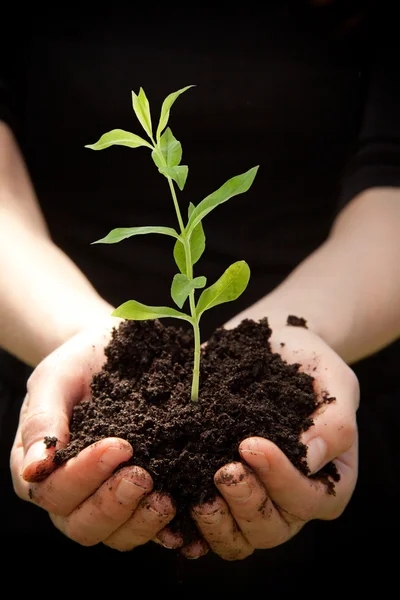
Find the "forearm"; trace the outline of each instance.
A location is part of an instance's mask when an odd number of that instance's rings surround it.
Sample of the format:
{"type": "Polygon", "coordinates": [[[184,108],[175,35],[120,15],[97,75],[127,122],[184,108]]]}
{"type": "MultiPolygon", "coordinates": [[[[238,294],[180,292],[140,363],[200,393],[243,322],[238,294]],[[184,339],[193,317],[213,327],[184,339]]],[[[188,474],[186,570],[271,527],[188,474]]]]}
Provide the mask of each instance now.
{"type": "Polygon", "coordinates": [[[271,293],[241,314],[238,318],[248,317],[258,319],[265,315],[269,317],[272,328],[284,325],[288,314],[294,314],[306,318],[309,327],[319,335],[342,356],[346,362],[351,363],[375,352],[400,336],[400,189],[377,188],[365,192],[353,200],[338,217],[326,242],[296,268],[286,280],[271,293]]]}
{"type": "Polygon", "coordinates": [[[0,346],[33,367],[49,353],[85,326],[110,313],[112,309],[97,293],[77,267],[51,240],[34,194],[31,183],[15,141],[6,126],[0,123],[0,296],[0,346]]]}

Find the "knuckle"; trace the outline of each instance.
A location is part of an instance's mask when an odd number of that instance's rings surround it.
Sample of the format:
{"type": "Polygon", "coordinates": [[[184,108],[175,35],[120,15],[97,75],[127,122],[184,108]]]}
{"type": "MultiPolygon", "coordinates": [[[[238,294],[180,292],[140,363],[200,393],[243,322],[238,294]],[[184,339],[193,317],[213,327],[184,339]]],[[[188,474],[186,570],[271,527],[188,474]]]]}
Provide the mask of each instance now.
{"type": "Polygon", "coordinates": [[[233,549],[227,552],[222,554],[222,558],[225,560],[233,562],[234,561],[243,560],[247,558],[251,555],[253,554],[254,550],[255,549],[249,546],[248,547],[244,547],[233,549]]]}
{"type": "Polygon", "coordinates": [[[104,545],[112,549],[122,553],[123,552],[128,552],[134,549],[137,546],[134,544],[132,544],[125,541],[118,541],[110,539],[103,542],[104,545]]]}
{"type": "Polygon", "coordinates": [[[271,549],[279,546],[285,543],[289,538],[290,537],[287,534],[283,535],[277,535],[267,540],[263,540],[259,543],[256,546],[257,549],[271,549]]]}
{"type": "Polygon", "coordinates": [[[38,409],[33,412],[29,413],[21,424],[21,435],[23,440],[29,439],[30,435],[32,431],[36,431],[45,420],[47,416],[45,411],[38,409]]]}
{"type": "Polygon", "coordinates": [[[98,544],[100,540],[89,537],[85,529],[81,524],[77,523],[72,519],[68,519],[68,518],[64,520],[63,532],[68,538],[82,546],[89,547],[98,544]]]}
{"type": "Polygon", "coordinates": [[[331,521],[338,519],[343,513],[345,509],[345,507],[343,506],[338,506],[331,510],[330,515],[324,520],[331,521]]]}
{"type": "Polygon", "coordinates": [[[131,505],[122,505],[117,500],[113,501],[106,501],[99,492],[93,497],[95,503],[94,507],[97,521],[113,523],[117,525],[124,521],[124,515],[127,519],[132,513],[131,505]]]}

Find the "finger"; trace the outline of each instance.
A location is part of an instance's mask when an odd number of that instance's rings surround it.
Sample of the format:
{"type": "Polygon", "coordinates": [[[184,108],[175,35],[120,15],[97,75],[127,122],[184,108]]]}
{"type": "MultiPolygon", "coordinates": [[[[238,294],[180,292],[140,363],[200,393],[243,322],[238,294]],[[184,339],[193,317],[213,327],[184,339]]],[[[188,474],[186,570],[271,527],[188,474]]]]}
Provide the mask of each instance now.
{"type": "Polygon", "coordinates": [[[104,346],[110,334],[111,327],[95,333],[88,331],[74,337],[46,358],[34,371],[27,383],[27,396],[24,402],[13,452],[15,453],[14,466],[26,481],[42,481],[55,468],[53,457],[56,447],[65,447],[69,441],[69,423],[73,407],[79,402],[90,396],[90,383],[94,372],[100,369],[105,359],[104,346]],[[57,445],[47,446],[46,439],[53,440],[57,445]]]}
{"type": "Polygon", "coordinates": [[[315,518],[326,519],[333,519],[340,515],[347,503],[352,489],[354,489],[354,479],[353,458],[350,454],[345,461],[337,462],[340,476],[340,481],[335,484],[335,494],[330,493],[325,483],[305,476],[295,467],[278,447],[270,441],[262,438],[254,437],[244,440],[239,447],[239,451],[241,456],[255,473],[267,490],[268,495],[286,520],[291,522],[293,518],[308,521],[315,518]]]}
{"type": "Polygon", "coordinates": [[[175,549],[180,548],[184,545],[183,535],[179,532],[172,531],[170,527],[166,526],[160,531],[157,534],[153,539],[154,542],[159,544],[168,549],[175,549]]]}
{"type": "Polygon", "coordinates": [[[29,485],[29,499],[49,512],[63,516],[67,516],[88,498],[112,475],[119,465],[123,464],[132,457],[133,451],[129,443],[119,438],[106,438],[89,446],[56,470],[43,482],[29,485]]]}
{"type": "Polygon", "coordinates": [[[223,467],[216,473],[215,482],[218,489],[228,504],[230,511],[246,540],[255,548],[261,549],[271,548],[283,543],[298,531],[303,524],[300,520],[296,523],[289,524],[281,515],[269,497],[265,488],[251,470],[241,463],[231,463],[223,467]]]}
{"type": "Polygon", "coordinates": [[[327,463],[339,457],[353,448],[357,440],[357,429],[356,416],[353,410],[347,405],[342,406],[341,403],[333,403],[328,406],[318,411],[313,417],[314,424],[304,433],[300,436],[300,441],[307,446],[307,463],[310,470],[310,474],[314,474],[321,470],[327,463]]]}
{"type": "Polygon", "coordinates": [[[97,544],[107,538],[125,522],[129,519],[143,497],[152,490],[152,479],[142,468],[134,466],[124,468],[114,475],[93,494],[67,517],[52,514],[51,518],[55,526],[71,539],[84,546],[91,546],[97,544]]]}
{"type": "Polygon", "coordinates": [[[202,539],[199,539],[195,541],[182,548],[181,553],[186,558],[191,560],[200,558],[208,553],[210,549],[206,541],[202,539]]]}
{"type": "Polygon", "coordinates": [[[243,535],[229,511],[227,504],[221,497],[217,497],[214,501],[194,507],[192,515],[200,531],[211,550],[226,560],[238,560],[243,559],[252,554],[253,549],[243,535]]]}
{"type": "MultiPolygon", "coordinates": [[[[128,551],[138,546],[145,544],[155,538],[160,531],[171,521],[175,514],[175,509],[171,499],[166,495],[161,495],[156,491],[145,498],[130,517],[119,529],[115,531],[103,542],[108,546],[121,551],[128,551]]],[[[172,544],[175,542],[175,548],[180,547],[182,540],[178,535],[173,538],[171,533],[168,539],[168,533],[166,533],[164,539],[172,544]]]]}
{"type": "MultiPolygon", "coordinates": [[[[36,461],[32,460],[28,469],[25,473],[26,478],[36,481],[40,481],[46,478],[57,466],[53,461],[55,451],[62,445],[56,437],[49,436],[42,439],[42,443],[37,445],[35,451],[39,454],[36,461]]],[[[27,485],[23,486],[21,482],[25,455],[25,451],[21,434],[21,425],[24,421],[29,399],[27,394],[21,407],[19,425],[14,440],[10,456],[10,466],[12,479],[15,491],[24,499],[26,499],[26,495],[21,488],[28,489],[27,485]]]]}

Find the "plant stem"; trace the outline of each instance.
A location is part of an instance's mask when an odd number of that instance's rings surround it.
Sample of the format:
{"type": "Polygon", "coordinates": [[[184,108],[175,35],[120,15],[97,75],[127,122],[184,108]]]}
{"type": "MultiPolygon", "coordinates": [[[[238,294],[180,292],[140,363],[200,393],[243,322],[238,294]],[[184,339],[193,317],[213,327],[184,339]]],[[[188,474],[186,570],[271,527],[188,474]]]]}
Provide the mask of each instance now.
{"type": "MultiPolygon", "coordinates": [[[[194,290],[192,290],[189,295],[190,310],[192,318],[192,324],[194,332],[194,360],[192,381],[191,394],[191,401],[198,401],[199,391],[200,366],[201,344],[199,322],[196,313],[194,290]]],[[[191,258],[191,253],[190,244],[186,237],[184,237],[184,247],[186,259],[186,273],[189,280],[193,280],[193,268],[191,258]]]]}
{"type": "Polygon", "coordinates": [[[184,235],[185,226],[184,225],[180,211],[178,202],[175,190],[172,179],[169,177],[167,177],[169,186],[170,188],[177,216],[180,229],[182,234],[184,235]]]}
{"type": "MultiPolygon", "coordinates": [[[[176,194],[172,179],[168,176],[167,178],[171,193],[180,229],[182,234],[184,234],[185,227],[183,221],[180,211],[179,205],[176,194]]],[[[152,141],[154,145],[154,150],[156,151],[161,162],[165,168],[167,165],[164,156],[161,151],[159,147],[156,143],[152,137],[152,141]]]]}
{"type": "MultiPolygon", "coordinates": [[[[191,320],[194,332],[194,358],[191,393],[191,401],[198,401],[199,391],[200,367],[201,345],[201,339],[200,334],[199,321],[196,315],[196,310],[194,290],[189,293],[190,312],[193,320],[191,320]]],[[[186,236],[185,229],[179,206],[173,181],[169,176],[167,178],[170,189],[183,241],[186,263],[186,274],[189,280],[193,280],[193,268],[191,258],[191,252],[190,243],[186,236]]],[[[167,166],[165,159],[158,145],[152,140],[155,149],[162,163],[167,166]]]]}
{"type": "Polygon", "coordinates": [[[200,367],[201,346],[200,335],[200,331],[198,319],[194,317],[192,323],[194,331],[194,361],[192,381],[191,394],[191,401],[198,401],[199,391],[200,367]]]}

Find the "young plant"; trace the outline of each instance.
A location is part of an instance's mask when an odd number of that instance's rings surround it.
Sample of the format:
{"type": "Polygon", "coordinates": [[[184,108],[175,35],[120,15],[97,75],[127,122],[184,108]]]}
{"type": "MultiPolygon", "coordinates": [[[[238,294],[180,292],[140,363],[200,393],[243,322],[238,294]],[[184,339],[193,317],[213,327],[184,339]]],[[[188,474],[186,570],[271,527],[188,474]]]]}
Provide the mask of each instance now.
{"type": "Polygon", "coordinates": [[[185,320],[192,325],[194,332],[194,362],[191,395],[192,400],[198,400],[199,388],[201,341],[199,323],[204,312],[217,305],[237,299],[246,289],[250,276],[250,268],[244,260],[233,263],[214,284],[203,290],[196,303],[195,290],[204,289],[207,282],[204,276],[194,277],[193,267],[201,257],[205,249],[205,236],[202,223],[203,218],[212,210],[232,197],[245,192],[250,188],[258,170],[257,166],[242,174],[231,178],[216,191],[205,198],[196,206],[190,202],[186,223],[183,219],[176,195],[176,187],[183,191],[188,175],[188,166],[181,165],[182,153],[182,146],[167,126],[172,105],[181,94],[193,86],[187,86],[167,96],[162,104],[160,118],[154,135],[149,102],[142,87],[137,95],[132,91],[133,109],[150,141],[132,133],[119,129],[115,129],[103,135],[95,144],[85,146],[93,150],[102,150],[114,145],[126,146],[132,148],[145,147],[151,150],[151,156],[160,173],[167,178],[179,226],[179,231],[169,227],[157,226],[145,226],[113,229],[107,236],[93,243],[116,243],[133,236],[154,233],[171,236],[176,239],[173,254],[179,272],[174,276],[171,287],[171,297],[180,310],[188,299],[190,314],[168,307],[148,306],[134,300],[127,301],[113,311],[113,316],[134,320],[144,320],[166,318],[175,318],[185,320]]]}

